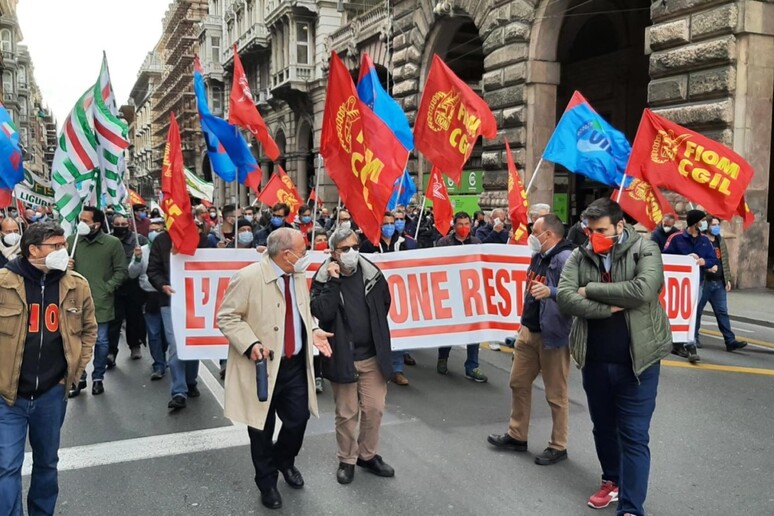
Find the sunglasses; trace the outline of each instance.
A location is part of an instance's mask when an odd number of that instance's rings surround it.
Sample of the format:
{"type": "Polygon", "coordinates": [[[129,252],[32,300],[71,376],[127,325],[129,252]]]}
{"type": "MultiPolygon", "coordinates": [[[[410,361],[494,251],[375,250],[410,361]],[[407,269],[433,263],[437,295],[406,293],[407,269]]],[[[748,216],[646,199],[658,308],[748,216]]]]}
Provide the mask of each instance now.
{"type": "Polygon", "coordinates": [[[352,250],[358,251],[360,246],[358,245],[353,245],[351,246],[347,246],[337,247],[336,250],[342,252],[342,253],[346,253],[352,250]]]}

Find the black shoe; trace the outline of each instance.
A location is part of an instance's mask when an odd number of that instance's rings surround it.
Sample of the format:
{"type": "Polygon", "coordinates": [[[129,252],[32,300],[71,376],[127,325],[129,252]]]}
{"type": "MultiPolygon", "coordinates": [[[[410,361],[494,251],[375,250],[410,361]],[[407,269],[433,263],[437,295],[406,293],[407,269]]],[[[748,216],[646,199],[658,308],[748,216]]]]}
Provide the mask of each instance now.
{"type": "Polygon", "coordinates": [[[106,359],[106,368],[109,369],[113,369],[116,365],[116,355],[113,353],[109,353],[106,359]]]}
{"type": "Polygon", "coordinates": [[[151,374],[150,379],[152,381],[158,381],[164,378],[165,373],[161,371],[155,371],[151,374]]]}
{"type": "Polygon", "coordinates": [[[338,483],[343,485],[348,484],[352,482],[354,477],[355,466],[350,464],[340,463],[337,472],[336,477],[338,483]]]}
{"type": "Polygon", "coordinates": [[[697,363],[701,360],[697,352],[696,347],[695,345],[686,345],[685,349],[688,355],[688,361],[691,363],[697,363]]]}
{"type": "Polygon", "coordinates": [[[741,341],[735,340],[731,343],[726,345],[726,351],[731,352],[741,349],[747,346],[748,343],[745,341],[741,341]]]}
{"type": "Polygon", "coordinates": [[[198,389],[196,385],[189,385],[188,388],[187,394],[188,398],[196,398],[200,397],[200,392],[198,389]]]}
{"type": "Polygon", "coordinates": [[[385,463],[380,455],[376,455],[371,459],[367,461],[360,458],[357,459],[357,465],[365,469],[378,476],[385,477],[393,477],[395,473],[393,468],[385,463]]]}
{"type": "Polygon", "coordinates": [[[138,360],[142,359],[142,355],[140,346],[136,346],[138,347],[131,348],[131,352],[130,356],[132,360],[138,360]]]}
{"type": "Polygon", "coordinates": [[[702,349],[703,347],[703,345],[697,340],[695,344],[696,348],[698,349],[702,349]]]}
{"type": "Polygon", "coordinates": [[[93,381],[92,392],[93,395],[100,395],[104,393],[104,389],[103,382],[98,380],[97,381],[93,381]]]}
{"type": "Polygon", "coordinates": [[[270,509],[280,509],[282,506],[282,499],[280,494],[276,487],[272,487],[266,490],[261,490],[261,501],[264,506],[270,509]]]}
{"type": "Polygon", "coordinates": [[[186,398],[181,395],[175,395],[172,399],[168,404],[169,409],[177,410],[182,409],[186,407],[186,398]]]}
{"type": "Polygon", "coordinates": [[[495,447],[520,452],[526,452],[528,448],[528,444],[527,441],[522,441],[514,439],[507,433],[501,435],[497,434],[492,434],[487,437],[487,441],[495,447]]]}
{"type": "Polygon", "coordinates": [[[416,360],[408,353],[404,353],[403,358],[405,366],[406,365],[411,366],[415,366],[416,364],[416,360]]]}
{"type": "Polygon", "coordinates": [[[79,396],[80,392],[88,386],[86,380],[80,380],[76,387],[74,383],[71,388],[68,392],[68,398],[73,398],[79,396]]]}
{"type": "Polygon", "coordinates": [[[679,356],[683,358],[688,358],[688,353],[683,344],[681,344],[673,343],[673,347],[671,353],[675,355],[679,356]]]}
{"type": "Polygon", "coordinates": [[[283,469],[279,469],[286,482],[290,487],[296,489],[300,489],[304,487],[304,480],[299,470],[295,466],[291,466],[291,467],[283,469]]]}
{"type": "Polygon", "coordinates": [[[535,459],[535,464],[542,465],[550,465],[567,459],[568,455],[566,450],[559,450],[548,447],[539,455],[535,459]]]}

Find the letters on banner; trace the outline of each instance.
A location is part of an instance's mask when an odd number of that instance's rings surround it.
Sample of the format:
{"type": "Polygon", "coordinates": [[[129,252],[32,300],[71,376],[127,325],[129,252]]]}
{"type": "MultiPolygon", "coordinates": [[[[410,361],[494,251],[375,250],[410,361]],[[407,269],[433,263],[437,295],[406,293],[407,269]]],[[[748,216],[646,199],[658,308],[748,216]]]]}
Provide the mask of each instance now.
{"type": "MultiPolygon", "coordinates": [[[[403,350],[504,340],[519,330],[530,252],[526,246],[487,244],[478,246],[447,247],[366,256],[381,267],[388,282],[393,305],[389,313],[393,350],[403,350]]],[[[228,342],[217,327],[216,316],[230,279],[238,270],[260,259],[261,255],[251,249],[199,249],[193,257],[179,254],[171,256],[171,285],[175,292],[171,303],[178,353],[182,359],[217,359],[226,357],[228,342]]],[[[693,337],[699,289],[699,269],[690,257],[664,255],[665,284],[661,294],[661,301],[669,316],[674,342],[687,342],[693,337]]],[[[309,282],[327,255],[321,252],[314,252],[307,277],[309,282]]]]}

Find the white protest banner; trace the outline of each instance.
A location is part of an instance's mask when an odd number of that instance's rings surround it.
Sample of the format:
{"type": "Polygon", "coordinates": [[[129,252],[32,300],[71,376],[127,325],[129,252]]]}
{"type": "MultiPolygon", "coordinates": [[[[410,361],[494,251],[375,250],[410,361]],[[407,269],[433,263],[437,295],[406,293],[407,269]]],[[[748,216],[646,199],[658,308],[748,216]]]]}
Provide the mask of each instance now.
{"type": "MultiPolygon", "coordinates": [[[[392,306],[389,314],[393,349],[400,350],[459,345],[485,341],[502,341],[519,330],[530,252],[526,246],[487,244],[485,245],[448,247],[366,256],[381,267],[387,280],[392,298],[392,306]]],[[[250,249],[199,249],[195,256],[175,255],[171,258],[171,286],[177,292],[172,298],[172,312],[179,356],[184,359],[226,358],[228,342],[217,327],[216,314],[231,277],[236,271],[260,259],[261,255],[250,249]]],[[[698,302],[698,268],[691,258],[664,255],[666,285],[660,296],[669,316],[675,342],[687,342],[695,327],[694,315],[698,302]]],[[[314,251],[307,276],[309,281],[328,255],[314,251]]]]}

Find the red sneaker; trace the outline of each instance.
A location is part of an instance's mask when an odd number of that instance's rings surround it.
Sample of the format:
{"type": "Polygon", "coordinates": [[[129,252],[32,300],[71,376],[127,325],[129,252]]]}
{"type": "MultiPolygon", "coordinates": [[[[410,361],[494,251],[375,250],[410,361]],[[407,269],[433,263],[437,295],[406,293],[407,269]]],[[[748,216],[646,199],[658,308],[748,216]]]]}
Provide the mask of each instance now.
{"type": "Polygon", "coordinates": [[[588,506],[597,509],[601,509],[607,507],[613,502],[618,501],[618,497],[619,489],[617,485],[611,481],[603,481],[599,490],[588,499],[588,506]]]}

